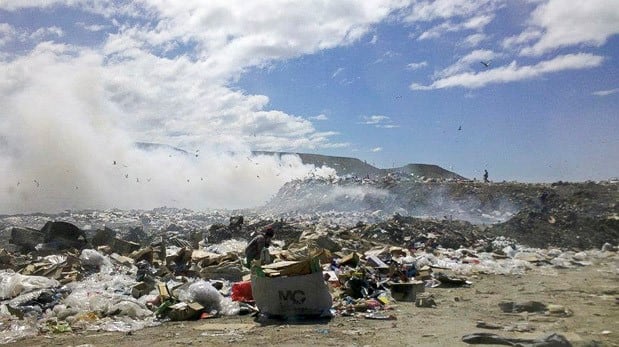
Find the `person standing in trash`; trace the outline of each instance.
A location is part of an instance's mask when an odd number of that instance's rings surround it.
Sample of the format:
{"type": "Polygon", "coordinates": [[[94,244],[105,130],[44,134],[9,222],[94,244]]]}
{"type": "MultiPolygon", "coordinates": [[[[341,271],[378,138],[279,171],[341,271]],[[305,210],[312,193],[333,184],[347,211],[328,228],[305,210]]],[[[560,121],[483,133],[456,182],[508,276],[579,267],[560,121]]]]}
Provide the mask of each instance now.
{"type": "Polygon", "coordinates": [[[489,182],[488,177],[488,172],[489,171],[485,170],[484,171],[483,179],[485,183],[488,183],[489,182]]]}
{"type": "Polygon", "coordinates": [[[267,249],[270,245],[270,241],[274,235],[274,229],[272,225],[269,225],[259,232],[249,243],[245,249],[246,263],[245,265],[249,268],[251,268],[251,262],[256,259],[266,260],[262,257],[263,251],[267,249]]]}

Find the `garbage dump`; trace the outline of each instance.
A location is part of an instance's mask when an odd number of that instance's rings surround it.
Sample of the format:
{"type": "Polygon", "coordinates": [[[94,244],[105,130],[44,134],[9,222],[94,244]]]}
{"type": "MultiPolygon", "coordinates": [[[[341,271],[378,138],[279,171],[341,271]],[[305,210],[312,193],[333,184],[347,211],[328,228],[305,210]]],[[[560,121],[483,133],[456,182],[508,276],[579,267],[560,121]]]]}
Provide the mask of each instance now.
{"type": "MultiPolygon", "coordinates": [[[[172,209],[158,209],[150,211],[103,211],[67,212],[57,216],[58,220],[47,220],[41,215],[2,216],[3,236],[0,251],[0,343],[7,343],[34,336],[92,331],[132,332],[173,321],[216,319],[227,316],[248,315],[282,320],[327,317],[342,319],[397,322],[403,318],[401,308],[407,305],[423,315],[465,299],[455,295],[453,302],[447,304],[442,296],[475,286],[485,276],[525,277],[532,273],[553,277],[561,270],[588,267],[601,260],[613,262],[617,259],[617,238],[611,229],[605,229],[606,240],[600,243],[598,234],[566,245],[564,236],[544,242],[544,247],[534,247],[539,241],[527,245],[514,238],[508,226],[514,223],[486,225],[447,218],[424,218],[396,213],[388,216],[372,211],[361,216],[353,212],[316,211],[293,218],[249,211],[243,215],[218,211],[200,212],[172,209]],[[268,249],[270,264],[254,261],[249,268],[244,265],[244,247],[264,226],[272,226],[275,235],[268,249]],[[583,245],[597,244],[590,248],[576,248],[575,243],[583,245]]],[[[570,319],[575,314],[569,307],[551,302],[523,301],[515,297],[501,301],[493,310],[504,315],[523,315],[530,321],[537,315],[547,319],[570,319]]],[[[561,335],[520,339],[497,334],[473,333],[461,338],[466,343],[538,344],[554,342],[565,345],[566,338],[561,335]]],[[[514,332],[531,331],[531,325],[498,323],[477,320],[477,328],[514,332]]],[[[579,224],[578,217],[571,217],[572,226],[579,224]]]]}

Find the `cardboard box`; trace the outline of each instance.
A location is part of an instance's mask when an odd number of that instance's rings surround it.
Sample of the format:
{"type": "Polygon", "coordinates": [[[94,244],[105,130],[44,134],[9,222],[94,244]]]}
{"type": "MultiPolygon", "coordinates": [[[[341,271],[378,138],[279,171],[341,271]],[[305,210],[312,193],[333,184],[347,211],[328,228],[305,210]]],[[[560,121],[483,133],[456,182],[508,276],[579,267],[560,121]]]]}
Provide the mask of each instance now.
{"type": "Polygon", "coordinates": [[[253,297],[260,312],[270,316],[286,317],[303,316],[319,316],[328,314],[332,304],[332,297],[324,280],[322,272],[321,271],[310,274],[285,277],[264,277],[253,274],[251,278],[252,284],[252,291],[253,297]]]}

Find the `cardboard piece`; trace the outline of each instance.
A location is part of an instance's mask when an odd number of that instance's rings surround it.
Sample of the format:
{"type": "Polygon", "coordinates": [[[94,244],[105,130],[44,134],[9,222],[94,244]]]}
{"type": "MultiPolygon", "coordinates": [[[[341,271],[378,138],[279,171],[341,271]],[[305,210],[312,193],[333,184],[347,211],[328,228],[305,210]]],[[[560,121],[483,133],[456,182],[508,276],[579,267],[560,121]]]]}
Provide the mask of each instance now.
{"type": "Polygon", "coordinates": [[[257,306],[261,313],[272,316],[286,317],[303,316],[318,316],[323,315],[328,312],[332,306],[332,298],[323,277],[322,272],[315,272],[310,274],[297,276],[283,277],[263,277],[252,274],[252,293],[257,306]]]}
{"type": "Polygon", "coordinates": [[[170,310],[168,313],[168,317],[173,321],[181,321],[193,319],[197,318],[204,309],[204,307],[198,303],[194,302],[190,303],[181,302],[174,305],[170,306],[170,310]]]}

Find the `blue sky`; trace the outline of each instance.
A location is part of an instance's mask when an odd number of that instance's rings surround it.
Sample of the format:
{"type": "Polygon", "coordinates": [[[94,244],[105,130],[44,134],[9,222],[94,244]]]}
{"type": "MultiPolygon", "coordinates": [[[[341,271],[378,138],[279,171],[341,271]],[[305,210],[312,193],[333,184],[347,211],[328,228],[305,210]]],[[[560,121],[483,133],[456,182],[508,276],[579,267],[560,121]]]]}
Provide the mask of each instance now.
{"type": "MultiPolygon", "coordinates": [[[[0,104],[0,154],[8,164],[0,173],[6,182],[34,179],[51,169],[39,162],[53,151],[63,153],[57,160],[64,162],[96,157],[108,159],[125,155],[125,143],[145,140],[213,154],[255,150],[294,151],[356,157],[383,168],[412,163],[434,163],[470,178],[479,177],[486,168],[493,180],[541,181],[603,179],[619,176],[619,8],[615,0],[592,0],[578,3],[559,0],[493,0],[277,1],[132,1],[34,0],[0,2],[0,104]],[[73,137],[65,143],[57,141],[61,132],[73,137]]],[[[81,172],[71,180],[97,181],[90,172],[81,172]]]]}

